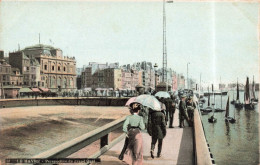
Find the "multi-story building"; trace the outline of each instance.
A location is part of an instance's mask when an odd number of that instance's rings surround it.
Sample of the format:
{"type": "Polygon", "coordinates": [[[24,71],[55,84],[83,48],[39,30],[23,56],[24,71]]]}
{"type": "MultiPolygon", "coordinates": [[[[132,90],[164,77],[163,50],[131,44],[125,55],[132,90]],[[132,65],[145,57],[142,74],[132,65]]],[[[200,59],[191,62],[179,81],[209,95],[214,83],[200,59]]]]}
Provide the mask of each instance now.
{"type": "Polygon", "coordinates": [[[82,73],[81,75],[82,79],[82,87],[85,88],[92,88],[92,90],[94,90],[98,88],[108,88],[106,89],[112,88],[113,90],[122,89],[122,72],[120,68],[118,63],[106,64],[93,63],[89,63],[89,64],[82,73]]]}
{"type": "Polygon", "coordinates": [[[3,86],[6,85],[10,85],[11,68],[11,65],[8,64],[4,61],[0,61],[0,81],[3,86]]]}
{"type": "Polygon", "coordinates": [[[28,47],[22,50],[17,52],[9,53],[10,64],[14,67],[18,68],[24,76],[24,85],[40,87],[47,88],[54,92],[61,91],[68,91],[76,89],[76,61],[74,57],[70,57],[64,56],[61,49],[45,45],[39,44],[34,46],[28,47]]]}
{"type": "Polygon", "coordinates": [[[17,68],[11,68],[10,83],[11,85],[22,86],[23,84],[23,75],[21,74],[19,69],[17,68]]]}

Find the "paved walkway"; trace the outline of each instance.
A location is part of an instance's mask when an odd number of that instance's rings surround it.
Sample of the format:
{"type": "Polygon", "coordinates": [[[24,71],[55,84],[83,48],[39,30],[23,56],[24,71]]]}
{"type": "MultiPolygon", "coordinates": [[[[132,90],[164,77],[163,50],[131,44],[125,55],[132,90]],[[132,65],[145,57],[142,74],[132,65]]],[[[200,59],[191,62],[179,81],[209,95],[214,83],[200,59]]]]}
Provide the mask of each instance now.
{"type": "MultiPolygon", "coordinates": [[[[191,127],[179,128],[178,125],[179,121],[178,116],[178,110],[176,110],[174,118],[174,124],[173,124],[175,128],[167,128],[167,134],[163,141],[162,156],[161,158],[156,158],[156,156],[153,160],[150,156],[151,138],[147,133],[142,133],[143,137],[143,148],[144,148],[143,152],[144,158],[143,165],[153,165],[157,164],[170,165],[193,165],[194,160],[193,143],[193,136],[192,129],[191,127]]],[[[124,140],[122,140],[103,155],[100,157],[102,162],[97,164],[108,165],[118,165],[125,164],[117,158],[120,153],[124,144],[124,140]]],[[[157,144],[155,150],[155,155],[157,155],[157,144]]],[[[186,127],[187,123],[185,123],[186,127]]]]}

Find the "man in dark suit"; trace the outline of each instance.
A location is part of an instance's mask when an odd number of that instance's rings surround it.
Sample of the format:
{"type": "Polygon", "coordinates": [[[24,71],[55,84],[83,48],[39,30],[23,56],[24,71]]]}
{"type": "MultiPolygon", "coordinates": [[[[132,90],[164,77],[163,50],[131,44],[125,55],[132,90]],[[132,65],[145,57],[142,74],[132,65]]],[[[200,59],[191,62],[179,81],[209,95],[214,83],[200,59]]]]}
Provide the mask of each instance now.
{"type": "Polygon", "coordinates": [[[157,157],[161,157],[161,153],[162,147],[163,139],[166,135],[166,129],[165,114],[160,111],[155,111],[151,110],[149,115],[148,122],[148,126],[147,130],[149,134],[152,138],[151,149],[150,154],[151,152],[151,157],[154,158],[154,151],[157,140],[158,140],[158,148],[157,157]]]}
{"type": "Polygon", "coordinates": [[[185,118],[188,123],[190,127],[190,121],[187,113],[186,100],[186,95],[182,95],[181,97],[181,101],[179,105],[179,127],[182,128],[184,127],[184,120],[185,118]]]}
{"type": "Polygon", "coordinates": [[[176,107],[175,103],[175,99],[174,96],[171,96],[171,98],[168,98],[169,114],[170,121],[169,122],[169,128],[174,128],[173,125],[174,115],[176,107]]]}

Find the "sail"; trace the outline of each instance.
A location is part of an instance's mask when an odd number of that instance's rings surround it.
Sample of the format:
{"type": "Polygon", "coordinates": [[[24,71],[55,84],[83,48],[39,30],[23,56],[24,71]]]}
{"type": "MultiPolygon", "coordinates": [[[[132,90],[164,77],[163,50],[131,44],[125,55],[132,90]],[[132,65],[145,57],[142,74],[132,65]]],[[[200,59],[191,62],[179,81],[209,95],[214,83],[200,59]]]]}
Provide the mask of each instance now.
{"type": "Polygon", "coordinates": [[[249,104],[250,102],[250,97],[249,84],[249,78],[247,77],[245,89],[245,104],[249,104]]]}
{"type": "Polygon", "coordinates": [[[239,89],[238,80],[237,83],[237,100],[239,100],[239,89]]]}
{"type": "Polygon", "coordinates": [[[228,98],[226,106],[226,112],[225,117],[228,117],[229,115],[229,95],[228,98]]]}
{"type": "Polygon", "coordinates": [[[208,106],[210,106],[210,98],[209,87],[208,88],[208,106]]]}
{"type": "Polygon", "coordinates": [[[255,99],[256,98],[255,95],[255,90],[254,77],[253,77],[252,90],[252,98],[255,99]]]}

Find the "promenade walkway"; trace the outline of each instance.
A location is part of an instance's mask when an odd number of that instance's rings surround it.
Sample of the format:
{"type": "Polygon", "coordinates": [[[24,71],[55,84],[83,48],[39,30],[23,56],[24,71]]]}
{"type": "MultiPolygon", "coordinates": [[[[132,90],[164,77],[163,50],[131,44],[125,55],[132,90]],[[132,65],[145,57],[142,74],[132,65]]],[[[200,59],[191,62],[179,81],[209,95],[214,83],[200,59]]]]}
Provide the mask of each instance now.
{"type": "MultiPolygon", "coordinates": [[[[162,152],[162,157],[158,158],[156,156],[153,160],[150,156],[151,138],[148,133],[142,132],[143,138],[143,148],[144,148],[143,152],[144,158],[143,165],[154,165],[158,164],[167,165],[194,165],[193,137],[192,127],[188,127],[186,122],[185,124],[186,128],[179,128],[178,125],[179,121],[178,116],[178,109],[177,109],[174,116],[174,128],[167,128],[167,134],[165,138],[164,137],[162,152]]],[[[108,165],[120,165],[124,163],[117,158],[120,153],[124,144],[124,140],[122,140],[103,155],[100,157],[102,162],[97,164],[108,165]]],[[[158,142],[155,149],[155,155],[157,155],[157,148],[158,142]]]]}

